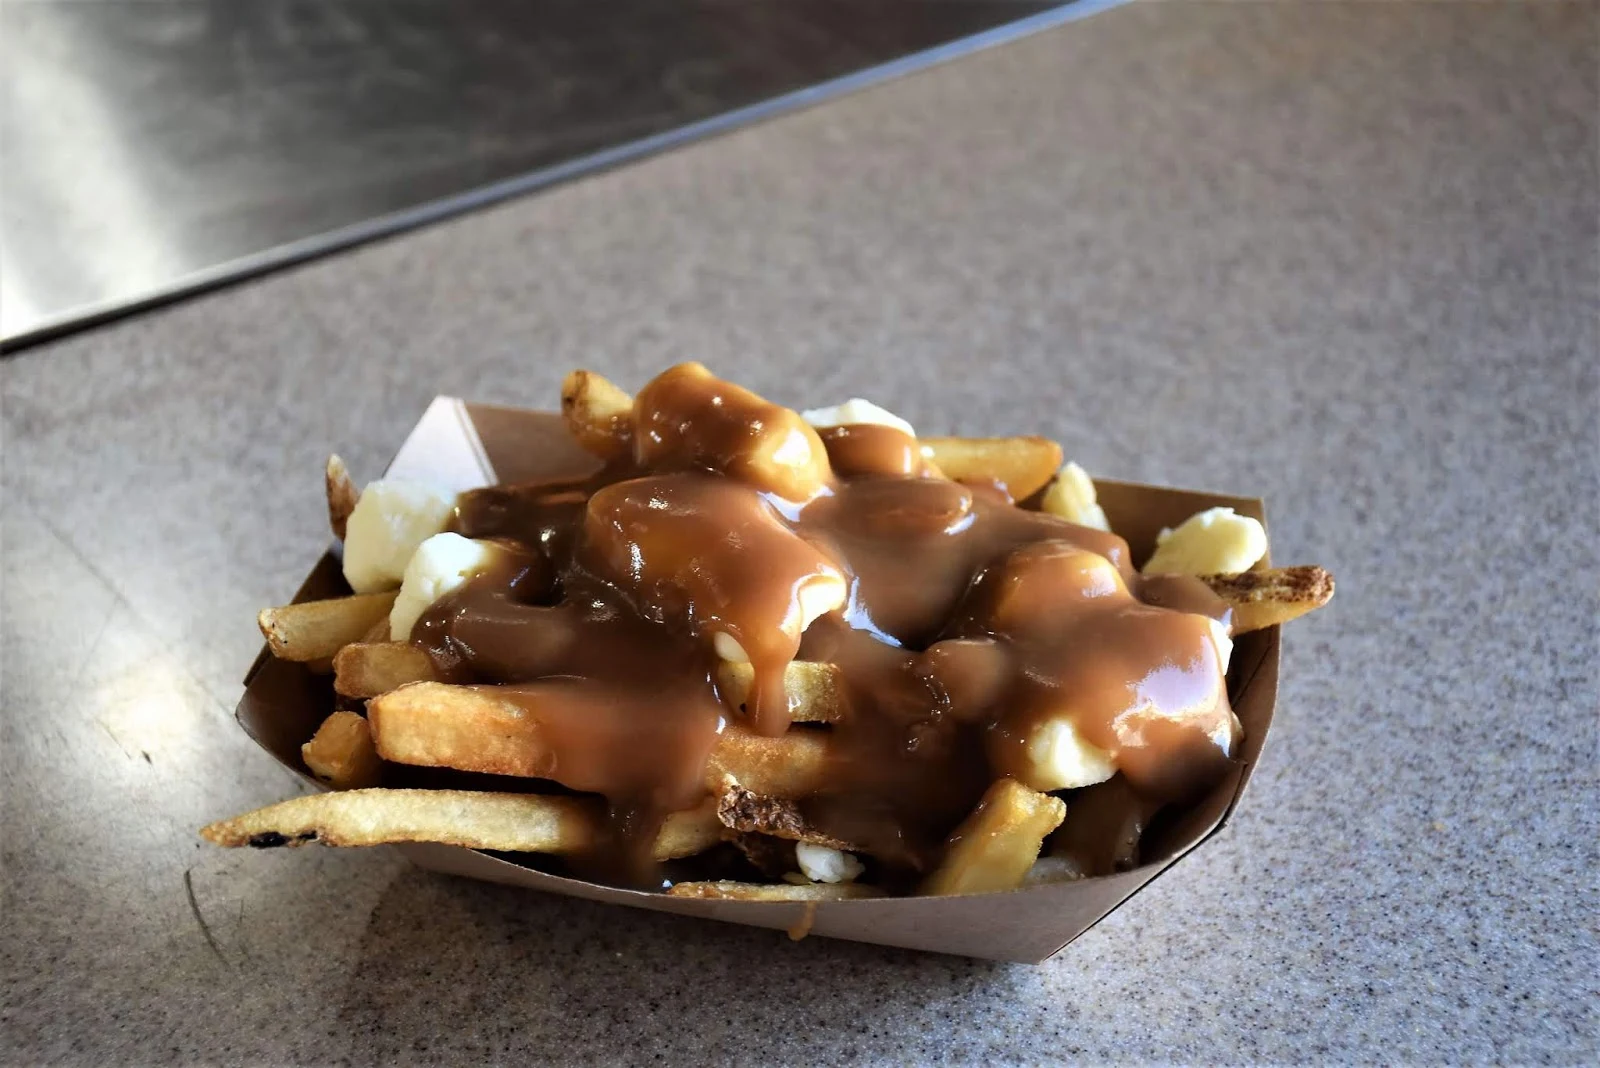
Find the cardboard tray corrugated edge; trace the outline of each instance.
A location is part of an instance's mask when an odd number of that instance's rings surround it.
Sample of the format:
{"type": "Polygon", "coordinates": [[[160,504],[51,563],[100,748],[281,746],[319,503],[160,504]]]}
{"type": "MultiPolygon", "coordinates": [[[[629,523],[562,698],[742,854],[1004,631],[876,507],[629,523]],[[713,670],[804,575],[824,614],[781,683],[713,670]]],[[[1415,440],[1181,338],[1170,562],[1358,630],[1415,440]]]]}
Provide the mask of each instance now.
{"type": "MultiPolygon", "coordinates": [[[[957,897],[885,898],[820,903],[809,920],[812,935],[995,960],[1032,963],[1044,962],[1222,829],[1236,808],[1267,736],[1275,705],[1279,665],[1278,629],[1273,628],[1237,639],[1229,690],[1246,731],[1244,747],[1228,776],[1200,803],[1165,828],[1149,851],[1157,858],[1132,871],[1076,882],[1039,885],[1005,893],[957,897]]],[[[385,472],[458,490],[484,485],[551,477],[592,467],[595,462],[571,443],[554,414],[438,398],[432,402],[385,472]]],[[[535,870],[499,857],[459,847],[420,843],[395,846],[416,865],[433,871],[622,905],[784,931],[804,922],[807,906],[801,904],[690,900],[601,886],[535,870]]],[[[264,649],[247,674],[236,718],[252,738],[304,781],[322,789],[300,761],[299,748],[333,706],[330,683],[299,665],[273,660],[264,649]]],[[[1262,501],[1097,479],[1101,502],[1114,528],[1128,540],[1136,560],[1149,551],[1156,532],[1204,508],[1225,505],[1266,522],[1262,501]]],[[[294,597],[296,602],[346,593],[337,557],[332,551],[320,560],[294,597]]]]}

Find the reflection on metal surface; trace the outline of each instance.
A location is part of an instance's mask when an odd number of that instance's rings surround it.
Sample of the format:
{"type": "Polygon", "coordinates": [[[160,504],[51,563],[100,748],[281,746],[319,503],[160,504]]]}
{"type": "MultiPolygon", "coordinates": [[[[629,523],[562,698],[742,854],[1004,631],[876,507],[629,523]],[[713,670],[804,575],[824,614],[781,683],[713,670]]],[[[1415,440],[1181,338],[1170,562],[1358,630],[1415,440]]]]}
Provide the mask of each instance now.
{"type": "Polygon", "coordinates": [[[297,260],[589,171],[1107,6],[1115,0],[1051,3],[1022,0],[633,0],[616,4],[490,0],[460,6],[426,0],[149,0],[136,4],[11,0],[0,6],[0,81],[0,336],[12,346],[141,305],[297,260]]]}

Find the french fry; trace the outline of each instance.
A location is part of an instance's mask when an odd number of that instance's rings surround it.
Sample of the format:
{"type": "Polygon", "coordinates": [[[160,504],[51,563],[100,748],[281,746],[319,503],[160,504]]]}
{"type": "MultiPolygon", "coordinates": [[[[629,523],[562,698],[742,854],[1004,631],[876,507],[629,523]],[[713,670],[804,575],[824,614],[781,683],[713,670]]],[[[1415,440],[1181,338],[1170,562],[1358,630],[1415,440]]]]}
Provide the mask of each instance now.
{"type": "Polygon", "coordinates": [[[694,809],[673,813],[667,817],[658,835],[654,849],[654,858],[658,860],[677,859],[697,854],[715,846],[729,837],[729,832],[717,818],[716,798],[707,798],[701,805],[694,809]]]}
{"type": "MultiPolygon", "coordinates": [[[[424,682],[407,685],[370,699],[367,715],[380,756],[396,763],[525,777],[561,778],[541,728],[536,709],[498,696],[493,687],[475,687],[424,682]]],[[[727,775],[755,793],[784,797],[803,797],[817,789],[825,775],[826,743],[824,734],[797,729],[773,739],[731,726],[722,732],[707,764],[707,787],[718,790],[727,775]]]]}
{"type": "Polygon", "coordinates": [[[367,712],[379,754],[386,760],[410,765],[454,768],[458,770],[525,777],[546,777],[552,769],[553,756],[541,737],[538,723],[530,718],[519,704],[497,697],[493,689],[428,682],[417,682],[380,694],[369,701],[367,712]]]}
{"type": "MultiPolygon", "coordinates": [[[[842,720],[847,701],[842,674],[834,664],[792,661],[785,667],[784,684],[792,723],[833,723],[842,720]]],[[[729,704],[739,708],[746,701],[754,678],[754,669],[750,663],[723,661],[718,669],[717,677],[720,691],[729,704]]]]}
{"type": "Polygon", "coordinates": [[[325,472],[325,483],[329,520],[334,536],[342,542],[345,537],[347,520],[354,510],[360,495],[350,476],[342,459],[335,454],[331,454],[327,461],[325,472]]]}
{"type": "Polygon", "coordinates": [[[381,775],[381,762],[376,751],[367,722],[362,716],[350,711],[336,711],[324,721],[313,738],[302,746],[302,759],[316,777],[337,790],[376,786],[381,775]]]}
{"type": "MultiPolygon", "coordinates": [[[[253,846],[259,848],[302,845],[312,842],[333,846],[355,847],[406,842],[429,842],[492,850],[566,855],[592,848],[600,839],[603,825],[600,805],[586,798],[449,790],[399,789],[362,789],[302,796],[208,825],[199,833],[210,842],[225,847],[253,846]]],[[[673,859],[699,852],[720,840],[722,831],[709,805],[668,817],[652,853],[657,860],[673,859]]]]}
{"type": "Polygon", "coordinates": [[[334,846],[366,846],[399,842],[433,842],[487,849],[564,854],[584,847],[594,839],[593,803],[579,798],[447,790],[395,789],[365,789],[309,795],[295,798],[204,827],[200,834],[215,844],[232,847],[249,845],[261,848],[317,842],[334,846]]]}
{"type": "Polygon", "coordinates": [[[1318,566],[1297,566],[1231,574],[1200,575],[1202,580],[1233,609],[1233,633],[1237,635],[1288,622],[1328,603],[1334,595],[1335,583],[1330,573],[1318,566]]]}
{"type": "Polygon", "coordinates": [[[1061,800],[1030,789],[1010,778],[1002,778],[991,785],[972,814],[958,826],[947,841],[942,862],[924,882],[919,892],[929,895],[973,894],[1014,889],[1021,885],[1038,856],[1044,839],[1062,822],[1067,808],[1061,800]]]}
{"type": "Polygon", "coordinates": [[[1013,499],[1020,501],[1030,496],[1053,479],[1062,462],[1062,450],[1058,443],[1040,437],[987,438],[936,437],[921,439],[923,455],[934,462],[948,479],[973,481],[994,480],[1004,485],[1013,499]]]}
{"type": "Polygon", "coordinates": [[[375,643],[359,642],[346,645],[333,658],[334,690],[345,697],[371,698],[414,682],[438,681],[438,672],[432,660],[425,651],[408,643],[380,641],[375,643]]]}
{"type": "Polygon", "coordinates": [[[825,846],[844,851],[861,851],[859,846],[824,833],[806,820],[799,806],[794,800],[760,795],[743,787],[730,778],[725,780],[719,793],[715,798],[717,817],[724,826],[736,831],[825,846]]]}
{"type": "Polygon", "coordinates": [[[760,884],[731,881],[683,882],[674,884],[666,893],[670,896],[684,898],[762,902],[814,902],[882,897],[885,892],[877,887],[855,883],[760,884]]]}
{"type": "Polygon", "coordinates": [[[723,731],[707,763],[707,785],[716,790],[729,776],[743,787],[757,794],[781,798],[801,798],[817,792],[826,782],[828,775],[827,732],[797,728],[777,737],[767,737],[730,726],[723,731]]]}
{"type": "Polygon", "coordinates": [[[258,624],[274,656],[280,659],[304,662],[333,657],[344,645],[360,640],[380,619],[385,619],[396,597],[396,590],[301,603],[263,610],[258,616],[258,624]]]}
{"type": "Polygon", "coordinates": [[[574,439],[583,449],[606,461],[621,460],[631,454],[633,397],[600,375],[585,370],[575,370],[566,376],[561,387],[561,410],[564,422],[574,439]]]}

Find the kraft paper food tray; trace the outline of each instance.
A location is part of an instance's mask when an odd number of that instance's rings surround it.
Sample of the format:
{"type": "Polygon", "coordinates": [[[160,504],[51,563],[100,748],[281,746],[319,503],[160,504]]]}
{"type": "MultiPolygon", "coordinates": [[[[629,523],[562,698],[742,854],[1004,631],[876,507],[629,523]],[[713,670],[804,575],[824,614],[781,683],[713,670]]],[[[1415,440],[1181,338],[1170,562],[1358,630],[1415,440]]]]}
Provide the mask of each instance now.
{"type": "MultiPolygon", "coordinates": [[[[1237,804],[1270,727],[1277,690],[1279,644],[1277,627],[1238,638],[1230,672],[1230,695],[1245,730],[1243,750],[1228,776],[1198,805],[1147,843],[1152,861],[1132,871],[1082,881],[1041,885],[1007,893],[954,897],[890,898],[823,902],[816,906],[809,934],[990,959],[1036,963],[1049,958],[1220,829],[1237,804]]],[[[437,397],[410,434],[387,473],[458,490],[580,472],[597,464],[569,440],[557,415],[437,397]]],[[[806,904],[699,900],[609,888],[537,871],[498,857],[460,847],[420,844],[396,846],[422,868],[587,899],[774,929],[789,929],[805,921],[806,904]]],[[[332,708],[331,681],[296,664],[273,660],[264,649],[249,673],[236,717],[245,730],[283,764],[313,784],[299,751],[332,708]]],[[[1265,522],[1261,501],[1097,480],[1101,502],[1114,529],[1128,540],[1136,561],[1150,552],[1156,532],[1204,508],[1225,504],[1265,522]]],[[[331,552],[320,561],[294,599],[299,601],[347,594],[336,557],[331,552]]]]}

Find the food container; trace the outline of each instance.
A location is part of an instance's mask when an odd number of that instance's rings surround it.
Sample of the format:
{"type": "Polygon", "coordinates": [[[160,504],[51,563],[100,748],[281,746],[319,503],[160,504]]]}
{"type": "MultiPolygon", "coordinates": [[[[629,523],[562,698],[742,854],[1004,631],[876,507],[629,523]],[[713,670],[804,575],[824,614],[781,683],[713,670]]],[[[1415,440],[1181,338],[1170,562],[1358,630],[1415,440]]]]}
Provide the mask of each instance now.
{"type": "MultiPolygon", "coordinates": [[[[1275,626],[1237,638],[1228,681],[1233,706],[1244,727],[1244,744],[1230,772],[1201,802],[1144,839],[1145,864],[1131,871],[1086,880],[1038,885],[1004,893],[954,897],[884,898],[802,903],[686,899],[601,886],[545,872],[468,848],[430,844],[395,846],[420,867],[540,891],[739,924],[987,959],[1034,963],[1048,959],[1216,833],[1235,810],[1270,728],[1278,686],[1279,634],[1275,626]]],[[[441,397],[434,400],[392,461],[387,474],[457,490],[579,473],[597,465],[568,438],[558,415],[479,404],[441,397]]],[[[300,748],[334,707],[331,678],[312,674],[301,664],[273,659],[264,649],[247,675],[236,718],[248,733],[281,763],[318,787],[300,758],[300,748]]],[[[1208,507],[1227,506],[1265,522],[1261,501],[1109,481],[1096,481],[1100,501],[1114,530],[1127,540],[1136,561],[1150,553],[1156,532],[1208,507]]],[[[335,552],[317,563],[296,596],[296,602],[348,594],[335,552]]]]}

